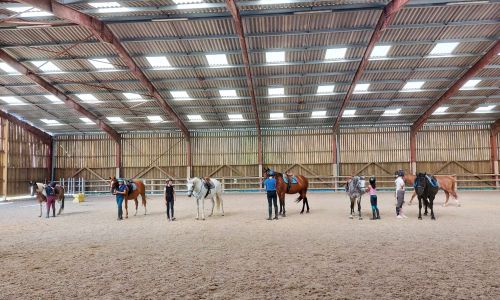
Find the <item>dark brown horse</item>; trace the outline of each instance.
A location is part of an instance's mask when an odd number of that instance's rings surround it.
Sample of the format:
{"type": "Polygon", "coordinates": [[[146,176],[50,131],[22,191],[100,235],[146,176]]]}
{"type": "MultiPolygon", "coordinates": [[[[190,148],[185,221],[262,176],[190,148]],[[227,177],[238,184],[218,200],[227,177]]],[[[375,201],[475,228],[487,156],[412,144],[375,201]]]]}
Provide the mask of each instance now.
{"type": "MultiPolygon", "coordinates": [[[[131,192],[127,190],[128,192],[125,196],[125,210],[126,214],[125,217],[128,218],[128,200],[134,200],[135,204],[135,212],[134,216],[137,215],[138,205],[138,196],[141,195],[142,204],[144,208],[144,215],[148,214],[147,213],[146,202],[145,190],[145,186],[144,183],[140,180],[133,180],[131,181],[135,184],[136,188],[135,190],[131,192]]],[[[112,194],[116,189],[117,189],[119,184],[117,179],[114,177],[110,177],[110,185],[112,194]]]]}
{"type": "MultiPolygon", "coordinates": [[[[283,174],[274,171],[274,173],[277,183],[276,185],[278,198],[280,203],[280,208],[279,213],[284,217],[286,216],[285,201],[285,194],[299,194],[299,196],[296,200],[297,203],[303,200],[303,205],[302,209],[300,213],[302,214],[304,212],[304,208],[307,207],[306,213],[309,213],[309,207],[308,200],[306,195],[308,187],[308,179],[301,175],[294,176],[297,178],[297,183],[292,183],[288,192],[287,189],[287,185],[283,178],[283,174]]],[[[263,177],[267,177],[267,175],[270,170],[269,168],[264,168],[263,177]]]]}
{"type": "MultiPolygon", "coordinates": [[[[457,180],[455,176],[445,175],[434,175],[439,184],[439,189],[443,190],[446,196],[445,203],[442,205],[447,207],[450,195],[451,194],[453,196],[456,202],[457,206],[461,206],[458,200],[458,196],[456,192],[456,188],[457,180]]],[[[407,174],[404,177],[405,183],[413,187],[417,175],[407,174]]],[[[411,204],[413,200],[416,195],[417,195],[415,190],[408,205],[412,205],[411,204]]]]}

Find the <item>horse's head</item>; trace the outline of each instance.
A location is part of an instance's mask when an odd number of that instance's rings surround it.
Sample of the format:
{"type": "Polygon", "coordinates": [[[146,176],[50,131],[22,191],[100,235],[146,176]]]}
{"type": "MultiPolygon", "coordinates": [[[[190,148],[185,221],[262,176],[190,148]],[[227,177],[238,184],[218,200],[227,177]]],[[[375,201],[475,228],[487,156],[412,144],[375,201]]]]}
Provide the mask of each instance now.
{"type": "Polygon", "coordinates": [[[188,197],[191,197],[193,194],[194,187],[194,183],[195,179],[193,178],[189,179],[187,181],[186,187],[187,186],[188,197]]]}
{"type": "Polygon", "coordinates": [[[29,185],[30,191],[31,196],[34,196],[37,189],[37,187],[36,182],[32,181],[29,181],[29,185]]]}
{"type": "Polygon", "coordinates": [[[117,179],[114,175],[113,177],[109,177],[109,181],[111,192],[112,192],[117,189],[117,188],[119,184],[117,179]]]}
{"type": "Polygon", "coordinates": [[[415,180],[414,185],[415,191],[417,194],[418,195],[422,195],[424,192],[426,188],[427,184],[426,173],[418,173],[415,180]]]}

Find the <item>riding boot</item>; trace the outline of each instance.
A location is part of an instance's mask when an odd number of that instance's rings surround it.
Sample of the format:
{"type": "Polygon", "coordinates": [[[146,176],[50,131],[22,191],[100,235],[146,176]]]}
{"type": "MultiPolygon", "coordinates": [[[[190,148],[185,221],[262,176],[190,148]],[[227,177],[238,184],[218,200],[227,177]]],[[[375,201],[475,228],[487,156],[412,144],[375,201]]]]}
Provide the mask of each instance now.
{"type": "Polygon", "coordinates": [[[272,215],[270,214],[267,220],[272,220],[272,215]]]}
{"type": "Polygon", "coordinates": [[[376,212],[374,208],[372,208],[372,216],[371,220],[375,220],[376,218],[376,212]]]}
{"type": "Polygon", "coordinates": [[[275,215],[274,219],[277,220],[278,220],[278,216],[276,212],[275,215]]]}
{"type": "Polygon", "coordinates": [[[376,213],[377,219],[382,219],[380,217],[379,210],[380,209],[376,208],[376,213]]]}

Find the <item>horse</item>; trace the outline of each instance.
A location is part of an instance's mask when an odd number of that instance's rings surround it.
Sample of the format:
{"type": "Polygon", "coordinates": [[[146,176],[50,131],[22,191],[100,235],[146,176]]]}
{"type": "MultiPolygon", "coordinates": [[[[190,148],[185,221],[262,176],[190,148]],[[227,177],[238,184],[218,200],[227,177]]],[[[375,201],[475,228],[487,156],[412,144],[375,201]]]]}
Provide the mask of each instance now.
{"type": "Polygon", "coordinates": [[[361,177],[357,176],[353,176],[346,184],[346,192],[350,199],[350,219],[353,219],[355,214],[354,210],[355,202],[357,201],[359,220],[362,220],[361,209],[361,201],[362,195],[366,192],[365,187],[365,180],[361,177]]]}
{"type": "MultiPolygon", "coordinates": [[[[303,205],[300,215],[304,213],[304,208],[307,207],[306,213],[309,213],[310,210],[307,197],[308,180],[305,176],[299,175],[295,176],[297,180],[297,183],[291,184],[289,190],[287,190],[288,184],[284,181],[283,174],[274,171],[274,175],[276,179],[276,188],[279,200],[280,206],[279,214],[283,217],[286,217],[285,200],[285,194],[299,194],[299,196],[296,200],[296,203],[299,203],[302,199],[303,205]]],[[[263,177],[267,177],[266,176],[270,170],[269,168],[264,168],[263,177]]]]}
{"type": "MultiPolygon", "coordinates": [[[[443,190],[446,196],[446,200],[442,207],[447,207],[450,195],[451,194],[454,198],[458,207],[461,206],[458,200],[458,196],[456,192],[456,187],[457,181],[455,176],[445,175],[434,175],[439,184],[439,188],[443,190]]],[[[413,186],[415,181],[416,177],[415,175],[410,174],[404,176],[404,181],[405,179],[406,184],[413,186]]],[[[414,191],[410,200],[409,204],[410,206],[416,195],[418,194],[414,191]]]]}
{"type": "MultiPolygon", "coordinates": [[[[39,217],[43,216],[42,215],[42,210],[43,202],[47,202],[47,199],[45,193],[46,184],[32,181],[29,182],[31,196],[35,196],[36,194],[36,198],[40,205],[40,213],[39,217]]],[[[64,207],[65,197],[64,195],[65,191],[63,187],[59,185],[56,185],[55,189],[55,193],[57,202],[59,205],[59,209],[57,215],[59,215],[64,211],[64,207]]]]}
{"type": "Polygon", "coordinates": [[[200,214],[200,202],[201,200],[202,211],[201,209],[202,220],[205,220],[204,207],[204,200],[208,198],[212,203],[212,208],[209,217],[213,216],[215,203],[217,206],[217,210],[221,209],[221,215],[224,216],[223,201],[221,196],[222,192],[222,187],[221,183],[217,180],[212,178],[208,180],[214,185],[209,191],[200,178],[195,177],[187,180],[188,197],[194,196],[196,200],[197,206],[197,213],[196,220],[199,220],[200,214]]]}
{"type": "MultiPolygon", "coordinates": [[[[135,212],[134,216],[138,215],[137,214],[138,208],[138,196],[141,195],[142,204],[144,208],[144,215],[148,214],[147,213],[145,187],[144,183],[140,180],[135,179],[131,182],[137,186],[135,190],[131,192],[127,189],[128,193],[124,195],[125,204],[126,218],[128,218],[128,200],[134,200],[135,204],[135,212]]],[[[115,191],[119,185],[118,180],[114,177],[109,177],[110,182],[111,194],[115,191]]]]}
{"type": "Polygon", "coordinates": [[[433,186],[430,182],[429,176],[434,180],[438,180],[431,175],[424,173],[418,173],[416,177],[414,185],[416,194],[417,194],[419,202],[419,214],[418,219],[422,220],[421,212],[422,206],[422,200],[425,206],[425,210],[424,215],[428,215],[428,207],[430,208],[431,214],[431,219],[435,220],[433,209],[433,202],[438,191],[440,187],[436,186],[433,186]]]}

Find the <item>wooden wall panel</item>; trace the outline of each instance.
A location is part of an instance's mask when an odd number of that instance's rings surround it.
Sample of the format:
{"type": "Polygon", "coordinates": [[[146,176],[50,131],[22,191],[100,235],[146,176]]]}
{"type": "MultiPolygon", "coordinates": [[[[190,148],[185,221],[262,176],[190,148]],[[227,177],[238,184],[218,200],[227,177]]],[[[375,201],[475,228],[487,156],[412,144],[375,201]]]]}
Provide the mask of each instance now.
{"type": "Polygon", "coordinates": [[[265,165],[277,164],[281,165],[304,164],[332,164],[333,160],[332,149],[332,131],[329,129],[307,129],[302,130],[263,130],[263,160],[265,165]]]}
{"type": "Polygon", "coordinates": [[[31,180],[43,181],[50,180],[48,161],[49,147],[40,141],[36,136],[15,124],[9,123],[8,151],[7,174],[8,190],[7,192],[9,196],[24,195],[28,194],[28,182],[31,180]]]}
{"type": "Polygon", "coordinates": [[[339,144],[339,160],[343,163],[396,162],[409,162],[409,129],[406,127],[401,128],[395,127],[389,127],[385,128],[345,128],[340,131],[339,144]]]}
{"type": "Polygon", "coordinates": [[[464,125],[460,126],[426,126],[417,135],[417,162],[444,161],[478,161],[482,160],[487,161],[490,159],[489,138],[489,126],[485,125],[464,125]]]}

